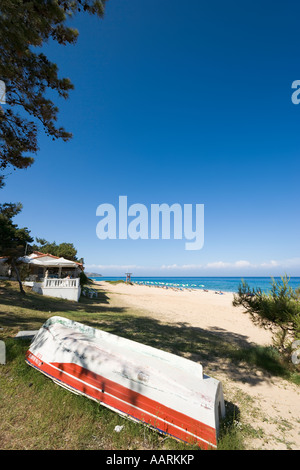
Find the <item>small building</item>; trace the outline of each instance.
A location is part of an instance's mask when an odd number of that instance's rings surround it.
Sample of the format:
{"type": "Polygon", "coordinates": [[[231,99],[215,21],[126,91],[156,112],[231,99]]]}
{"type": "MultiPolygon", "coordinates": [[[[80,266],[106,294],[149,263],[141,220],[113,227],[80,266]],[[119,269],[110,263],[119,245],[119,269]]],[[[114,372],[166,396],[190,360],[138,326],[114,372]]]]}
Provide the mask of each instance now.
{"type": "Polygon", "coordinates": [[[29,268],[28,280],[40,281],[46,278],[50,279],[77,278],[80,276],[80,272],[83,271],[83,267],[82,263],[77,262],[66,259],[62,257],[58,257],[50,254],[45,254],[35,251],[29,255],[21,258],[18,260],[27,264],[29,268]]]}
{"type": "MultiPolygon", "coordinates": [[[[80,280],[80,273],[84,270],[82,263],[69,260],[49,254],[45,254],[35,251],[29,255],[21,257],[18,261],[28,266],[28,273],[23,284],[29,286],[37,293],[44,295],[78,301],[81,293],[80,280]]],[[[7,258],[3,257],[0,260],[0,276],[11,276],[11,269],[8,263],[6,263],[7,258]]]]}

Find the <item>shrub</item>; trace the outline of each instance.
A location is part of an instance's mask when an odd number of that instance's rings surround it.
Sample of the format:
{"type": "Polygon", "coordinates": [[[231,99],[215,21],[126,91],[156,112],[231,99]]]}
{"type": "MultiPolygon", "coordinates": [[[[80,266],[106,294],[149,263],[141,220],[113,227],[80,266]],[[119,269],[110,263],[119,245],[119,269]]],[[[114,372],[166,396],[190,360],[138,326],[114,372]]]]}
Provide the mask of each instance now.
{"type": "Polygon", "coordinates": [[[285,276],[281,278],[281,283],[272,278],[272,284],[271,291],[267,293],[262,292],[260,288],[251,289],[247,283],[242,280],[242,284],[238,287],[238,293],[234,295],[233,305],[245,307],[246,313],[249,313],[253,322],[259,326],[272,329],[274,334],[273,339],[273,343],[280,351],[285,353],[290,352],[291,342],[300,337],[300,301],[299,288],[295,292],[288,284],[290,279],[285,276]]]}
{"type": "Polygon", "coordinates": [[[81,287],[85,285],[90,283],[90,280],[89,279],[83,271],[81,271],[79,276],[80,280],[80,283],[81,287]]]}

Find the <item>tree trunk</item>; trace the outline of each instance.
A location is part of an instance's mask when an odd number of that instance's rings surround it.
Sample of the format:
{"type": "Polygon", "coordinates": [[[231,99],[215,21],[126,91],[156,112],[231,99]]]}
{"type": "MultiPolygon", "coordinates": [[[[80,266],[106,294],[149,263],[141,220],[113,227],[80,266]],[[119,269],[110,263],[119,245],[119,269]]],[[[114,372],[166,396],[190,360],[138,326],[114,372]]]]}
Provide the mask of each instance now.
{"type": "Polygon", "coordinates": [[[16,274],[17,280],[19,284],[20,290],[20,291],[23,295],[27,295],[26,294],[23,288],[22,282],[20,278],[19,272],[16,265],[14,260],[12,260],[12,266],[16,274]]]}

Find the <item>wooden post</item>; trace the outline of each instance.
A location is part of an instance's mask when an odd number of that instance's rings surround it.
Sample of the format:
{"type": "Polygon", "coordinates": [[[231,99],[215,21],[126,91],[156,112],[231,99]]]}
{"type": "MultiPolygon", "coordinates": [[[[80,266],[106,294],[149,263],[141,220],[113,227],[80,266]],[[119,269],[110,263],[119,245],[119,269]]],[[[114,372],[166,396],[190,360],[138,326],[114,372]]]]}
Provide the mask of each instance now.
{"type": "Polygon", "coordinates": [[[0,363],[1,365],[5,365],[6,363],[6,349],[4,341],[0,341],[0,363]]]}

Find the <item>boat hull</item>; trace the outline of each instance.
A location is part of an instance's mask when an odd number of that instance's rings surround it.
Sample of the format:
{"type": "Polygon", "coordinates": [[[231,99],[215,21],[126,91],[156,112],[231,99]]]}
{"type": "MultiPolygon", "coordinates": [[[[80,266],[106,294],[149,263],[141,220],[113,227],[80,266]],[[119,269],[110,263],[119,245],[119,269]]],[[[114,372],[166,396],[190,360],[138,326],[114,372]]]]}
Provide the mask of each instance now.
{"type": "Polygon", "coordinates": [[[26,362],[62,386],[76,393],[84,395],[94,400],[124,416],[141,422],[161,432],[191,444],[197,444],[204,449],[216,447],[220,419],[225,413],[224,401],[221,382],[203,374],[201,365],[175,355],[75,322],[59,317],[52,317],[43,325],[34,338],[26,355],[26,362]]]}

